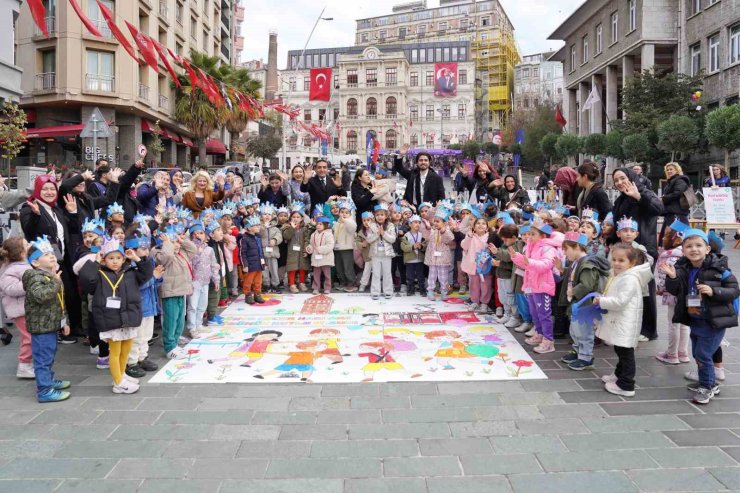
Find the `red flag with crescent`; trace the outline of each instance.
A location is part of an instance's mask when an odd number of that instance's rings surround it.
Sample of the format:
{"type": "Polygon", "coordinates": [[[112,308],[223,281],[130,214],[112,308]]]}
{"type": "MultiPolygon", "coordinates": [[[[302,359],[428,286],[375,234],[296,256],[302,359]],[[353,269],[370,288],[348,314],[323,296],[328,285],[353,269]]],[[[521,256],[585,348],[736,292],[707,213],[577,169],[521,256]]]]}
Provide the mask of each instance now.
{"type": "Polygon", "coordinates": [[[88,17],[86,16],[77,2],[77,0],[69,0],[69,2],[83,24],[88,30],[92,34],[97,37],[102,37],[102,34],[99,30],[96,25],[92,23],[88,17]]]}
{"type": "Polygon", "coordinates": [[[124,21],[128,28],[147,64],[159,74],[159,70],[157,56],[153,44],[145,34],[138,31],[134,25],[127,21],[124,21]]]}
{"type": "Polygon", "coordinates": [[[310,71],[309,101],[329,101],[331,94],[332,68],[312,68],[310,71]]]}
{"type": "Polygon", "coordinates": [[[105,19],[111,32],[121,45],[137,63],[141,63],[132,45],[131,45],[115,22],[114,16],[108,7],[98,0],[97,3],[101,13],[105,19]]]}
{"type": "Polygon", "coordinates": [[[181,90],[182,87],[179,81],[178,76],[173,67],[170,63],[167,57],[167,52],[163,46],[152,38],[149,38],[153,45],[160,59],[172,78],[176,86],[181,90]]]}
{"type": "Polygon", "coordinates": [[[44,36],[44,37],[48,38],[49,36],[48,27],[46,22],[46,18],[47,14],[46,9],[41,0],[28,0],[28,4],[34,21],[44,36]]]}

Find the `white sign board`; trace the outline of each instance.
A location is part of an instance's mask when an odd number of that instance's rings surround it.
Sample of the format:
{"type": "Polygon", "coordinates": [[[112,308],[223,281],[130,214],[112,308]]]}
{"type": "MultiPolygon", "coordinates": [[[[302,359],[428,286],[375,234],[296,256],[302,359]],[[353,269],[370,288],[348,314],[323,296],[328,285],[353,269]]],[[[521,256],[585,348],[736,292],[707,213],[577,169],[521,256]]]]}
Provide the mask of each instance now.
{"type": "Polygon", "coordinates": [[[733,198],[732,189],[728,187],[703,188],[705,210],[707,223],[712,224],[731,224],[736,223],[736,215],[734,202],[733,198]]]}

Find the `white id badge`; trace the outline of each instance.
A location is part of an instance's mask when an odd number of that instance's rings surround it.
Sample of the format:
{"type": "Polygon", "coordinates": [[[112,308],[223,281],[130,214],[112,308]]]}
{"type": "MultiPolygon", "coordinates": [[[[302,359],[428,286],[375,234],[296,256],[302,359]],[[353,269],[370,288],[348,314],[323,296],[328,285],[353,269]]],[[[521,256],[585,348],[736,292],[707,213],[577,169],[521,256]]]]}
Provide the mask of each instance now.
{"type": "Polygon", "coordinates": [[[273,251],[273,247],[265,247],[265,252],[268,253],[272,253],[273,251]]]}
{"type": "Polygon", "coordinates": [[[67,325],[67,317],[63,317],[61,320],[60,327],[63,328],[67,325]]]}
{"type": "Polygon", "coordinates": [[[294,245],[292,248],[293,252],[294,251],[300,252],[301,249],[300,246],[294,245]]]}
{"type": "Polygon", "coordinates": [[[688,308],[694,308],[701,307],[701,296],[699,295],[688,295],[687,297],[687,301],[686,303],[688,308]]]}
{"type": "Polygon", "coordinates": [[[108,297],[106,303],[106,308],[111,309],[120,309],[121,307],[121,298],[117,297],[108,297]]]}
{"type": "Polygon", "coordinates": [[[518,269],[515,270],[515,274],[521,277],[524,277],[525,273],[523,269],[516,268],[518,269]]]}
{"type": "Polygon", "coordinates": [[[317,260],[321,260],[323,259],[323,255],[319,254],[315,254],[314,257],[317,260]]]}
{"type": "Polygon", "coordinates": [[[435,251],[433,255],[435,256],[433,257],[440,257],[442,256],[442,252],[436,251],[435,251]]]}

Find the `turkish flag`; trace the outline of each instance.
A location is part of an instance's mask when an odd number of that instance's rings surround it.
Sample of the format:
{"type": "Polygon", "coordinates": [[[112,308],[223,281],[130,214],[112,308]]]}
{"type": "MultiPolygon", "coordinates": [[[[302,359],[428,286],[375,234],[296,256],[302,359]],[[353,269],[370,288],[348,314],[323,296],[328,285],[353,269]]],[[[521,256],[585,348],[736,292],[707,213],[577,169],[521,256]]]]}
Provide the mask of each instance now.
{"type": "Polygon", "coordinates": [[[138,31],[129,21],[124,21],[128,28],[147,64],[159,74],[159,71],[157,55],[152,42],[149,37],[138,31]]]}
{"type": "Polygon", "coordinates": [[[169,73],[173,80],[176,86],[180,89],[182,88],[178,76],[174,70],[167,57],[167,52],[163,46],[156,41],[151,38],[149,38],[158,54],[160,59],[169,73]]]}
{"type": "Polygon", "coordinates": [[[332,68],[312,68],[310,72],[309,99],[311,101],[317,100],[320,101],[329,101],[331,93],[332,72],[332,68]]]}
{"type": "Polygon", "coordinates": [[[97,3],[99,7],[100,11],[113,35],[117,39],[121,45],[137,63],[141,64],[141,63],[133,47],[125,37],[115,22],[113,14],[107,6],[98,0],[97,3]]]}
{"type": "Polygon", "coordinates": [[[98,30],[97,26],[90,21],[84,13],[79,5],[76,0],[69,0],[69,2],[77,14],[83,24],[88,30],[92,34],[97,37],[102,37],[102,33],[98,30]]]}
{"type": "Polygon", "coordinates": [[[41,0],[28,0],[28,4],[34,21],[41,31],[46,38],[50,37],[49,36],[48,27],[46,22],[46,18],[47,14],[46,9],[41,0]]]}
{"type": "Polygon", "coordinates": [[[564,117],[560,109],[560,105],[557,105],[556,108],[555,121],[562,127],[563,127],[567,124],[567,120],[564,117]]]}

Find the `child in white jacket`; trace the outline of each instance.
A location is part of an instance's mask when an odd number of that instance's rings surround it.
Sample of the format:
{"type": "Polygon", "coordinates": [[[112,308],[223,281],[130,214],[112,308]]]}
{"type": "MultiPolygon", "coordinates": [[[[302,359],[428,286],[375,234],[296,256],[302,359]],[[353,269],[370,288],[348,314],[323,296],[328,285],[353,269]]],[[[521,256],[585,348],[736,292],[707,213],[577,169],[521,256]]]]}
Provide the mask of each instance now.
{"type": "Polygon", "coordinates": [[[306,248],[306,253],[311,255],[311,264],[313,268],[313,294],[316,295],[320,294],[321,279],[322,273],[324,276],[324,288],[323,293],[328,295],[331,291],[331,269],[334,265],[334,247],[335,243],[332,231],[329,226],[330,222],[329,218],[322,216],[316,217],[316,231],[311,235],[309,243],[306,248]]]}
{"type": "Polygon", "coordinates": [[[372,268],[371,296],[373,300],[378,300],[381,293],[381,282],[382,284],[382,291],[386,299],[391,299],[393,295],[393,281],[391,271],[392,259],[395,255],[394,244],[397,238],[396,228],[388,219],[389,215],[388,208],[385,204],[380,204],[374,207],[375,223],[370,224],[367,236],[372,268]]]}
{"type": "Polygon", "coordinates": [[[343,200],[338,203],[339,211],[339,217],[334,224],[333,228],[335,243],[334,249],[335,257],[335,265],[340,285],[337,290],[349,292],[356,292],[355,282],[354,246],[357,227],[354,213],[355,207],[351,200],[343,200]]]}
{"type": "Polygon", "coordinates": [[[611,248],[611,256],[612,274],[608,281],[603,294],[594,297],[594,304],[599,305],[602,310],[602,319],[597,322],[596,336],[613,346],[619,360],[613,375],[602,376],[606,392],[632,398],[635,394],[634,390],[636,366],[634,350],[637,346],[640,333],[643,307],[643,297],[647,295],[647,287],[652,277],[650,265],[641,251],[626,243],[618,243],[611,248]]]}

